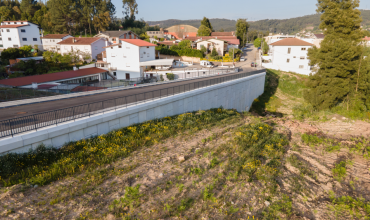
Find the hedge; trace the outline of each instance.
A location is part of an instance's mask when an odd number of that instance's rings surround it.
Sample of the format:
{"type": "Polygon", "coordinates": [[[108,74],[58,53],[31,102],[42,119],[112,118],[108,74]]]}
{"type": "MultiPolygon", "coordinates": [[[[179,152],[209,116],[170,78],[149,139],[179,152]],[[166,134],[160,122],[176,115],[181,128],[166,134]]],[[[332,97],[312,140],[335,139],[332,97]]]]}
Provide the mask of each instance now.
{"type": "Polygon", "coordinates": [[[195,49],[190,49],[174,50],[163,48],[157,48],[157,52],[158,51],[161,53],[159,54],[165,55],[182,56],[194,57],[203,58],[204,56],[203,52],[200,51],[195,49]]]}

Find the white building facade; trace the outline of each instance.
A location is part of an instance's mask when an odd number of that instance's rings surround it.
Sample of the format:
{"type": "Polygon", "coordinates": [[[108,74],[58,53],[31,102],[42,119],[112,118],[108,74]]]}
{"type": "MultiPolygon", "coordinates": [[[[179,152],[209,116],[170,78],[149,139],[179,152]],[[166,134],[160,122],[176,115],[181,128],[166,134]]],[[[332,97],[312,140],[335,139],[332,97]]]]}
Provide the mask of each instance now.
{"type": "Polygon", "coordinates": [[[145,66],[141,66],[141,62],[150,61],[155,60],[155,46],[157,45],[138,39],[120,39],[122,43],[113,45],[106,47],[106,58],[109,68],[111,74],[118,79],[130,79],[134,78],[143,77],[144,75],[145,66]]]}
{"type": "Polygon", "coordinates": [[[311,72],[312,67],[309,64],[310,61],[307,54],[309,48],[311,48],[315,45],[306,41],[295,38],[287,38],[275,42],[269,45],[270,52],[270,56],[266,57],[261,57],[265,60],[269,60],[269,63],[263,63],[263,67],[279,70],[298,73],[300,74],[309,75],[311,72]]]}
{"type": "Polygon", "coordinates": [[[0,49],[17,48],[28,45],[33,47],[37,44],[38,49],[42,49],[42,44],[40,36],[39,26],[33,23],[26,21],[2,21],[0,27],[1,31],[0,42],[0,49]]]}
{"type": "Polygon", "coordinates": [[[60,52],[60,45],[58,45],[58,43],[68,38],[74,37],[73,36],[66,34],[49,34],[42,37],[41,38],[42,43],[43,47],[43,50],[46,50],[56,52],[60,52]]]}
{"type": "Polygon", "coordinates": [[[109,45],[110,43],[104,38],[77,38],[71,37],[73,38],[68,38],[56,44],[60,45],[60,53],[62,54],[77,53],[80,55],[80,59],[83,59],[83,56],[88,55],[92,58],[88,60],[95,60],[97,59],[97,55],[101,53],[105,50],[104,47],[109,45]]]}

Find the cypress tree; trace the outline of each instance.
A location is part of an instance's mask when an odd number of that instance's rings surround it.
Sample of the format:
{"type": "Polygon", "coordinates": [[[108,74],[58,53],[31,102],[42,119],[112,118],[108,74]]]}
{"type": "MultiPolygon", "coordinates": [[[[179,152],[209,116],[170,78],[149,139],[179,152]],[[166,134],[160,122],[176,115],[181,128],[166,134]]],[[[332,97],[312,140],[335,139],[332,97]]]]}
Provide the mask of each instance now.
{"type": "Polygon", "coordinates": [[[304,94],[304,98],[317,109],[326,109],[331,108],[340,103],[345,102],[349,103],[350,98],[357,97],[365,97],[368,90],[368,75],[367,68],[361,68],[360,62],[363,56],[363,47],[361,43],[363,33],[361,29],[361,12],[357,9],[359,6],[359,0],[318,0],[318,7],[317,12],[321,14],[321,20],[320,29],[324,30],[325,37],[319,48],[314,47],[308,50],[308,56],[310,60],[310,65],[315,67],[312,74],[311,74],[307,83],[308,90],[304,94]],[[357,86],[359,88],[356,93],[357,86]]]}
{"type": "Polygon", "coordinates": [[[213,27],[212,27],[211,23],[208,18],[204,17],[202,21],[201,20],[201,25],[203,25],[211,30],[211,33],[213,31],[213,27]]]}

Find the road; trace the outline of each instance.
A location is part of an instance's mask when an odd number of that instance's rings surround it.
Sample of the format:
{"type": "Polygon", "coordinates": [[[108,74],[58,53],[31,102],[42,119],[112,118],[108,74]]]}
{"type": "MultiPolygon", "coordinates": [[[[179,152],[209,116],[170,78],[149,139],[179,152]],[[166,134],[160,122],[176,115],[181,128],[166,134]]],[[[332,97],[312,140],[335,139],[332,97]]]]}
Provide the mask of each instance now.
{"type": "MultiPolygon", "coordinates": [[[[158,85],[139,88],[136,88],[125,90],[107,93],[98,94],[89,96],[79,97],[68,99],[58,100],[40,103],[36,103],[27,105],[18,106],[6,108],[1,109],[0,120],[3,120],[21,117],[50,111],[91,103],[105,101],[111,99],[127,96],[130,96],[144,93],[159,90],[177,86],[185,85],[190,83],[206,81],[210,79],[215,79],[227,76],[231,76],[239,73],[233,73],[229,74],[204,78],[195,78],[191,80],[184,81],[158,85]]],[[[243,67],[243,72],[251,71],[255,71],[255,69],[250,67],[243,67]]],[[[251,73],[252,76],[255,73],[251,73]]]]}
{"type": "Polygon", "coordinates": [[[256,60],[257,52],[257,48],[255,48],[253,44],[247,44],[248,46],[246,51],[243,51],[243,55],[246,60],[241,62],[236,63],[237,68],[238,67],[240,67],[244,70],[245,69],[251,68],[251,63],[258,61],[256,60]]]}

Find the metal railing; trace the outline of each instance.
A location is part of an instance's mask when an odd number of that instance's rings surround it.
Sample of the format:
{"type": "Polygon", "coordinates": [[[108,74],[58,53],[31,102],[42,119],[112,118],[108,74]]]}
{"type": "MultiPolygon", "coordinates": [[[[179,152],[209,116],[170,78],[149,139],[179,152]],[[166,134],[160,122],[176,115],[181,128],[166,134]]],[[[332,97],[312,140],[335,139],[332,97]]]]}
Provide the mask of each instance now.
{"type": "Polygon", "coordinates": [[[247,72],[215,78],[210,78],[197,82],[191,82],[187,84],[170,87],[127,96],[120,97],[107,100],[74,106],[26,116],[14,118],[0,121],[0,138],[11,136],[25,132],[36,130],[41,128],[66,122],[106,112],[108,111],[117,110],[117,108],[126,108],[130,106],[145,102],[163,98],[186,92],[193,90],[202,88],[249,76],[264,72],[264,70],[256,70],[258,71],[247,72]]]}

